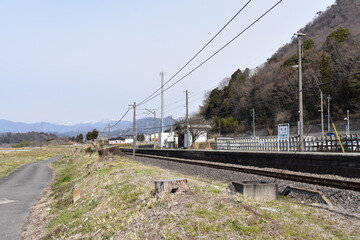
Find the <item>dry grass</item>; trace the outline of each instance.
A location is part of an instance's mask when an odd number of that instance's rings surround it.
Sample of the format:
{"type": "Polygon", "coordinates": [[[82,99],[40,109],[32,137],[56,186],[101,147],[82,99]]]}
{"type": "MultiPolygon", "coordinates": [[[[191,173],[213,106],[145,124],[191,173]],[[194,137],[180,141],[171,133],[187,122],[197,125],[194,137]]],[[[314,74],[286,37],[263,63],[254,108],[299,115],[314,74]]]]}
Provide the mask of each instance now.
{"type": "Polygon", "coordinates": [[[42,160],[61,154],[71,151],[68,147],[53,146],[53,147],[32,148],[12,149],[0,149],[0,178],[7,175],[18,167],[25,164],[42,160]]]}
{"type": "MultiPolygon", "coordinates": [[[[48,217],[42,221],[48,222],[46,239],[357,239],[360,234],[360,221],[320,208],[310,207],[293,203],[286,198],[264,203],[245,198],[241,196],[230,197],[226,192],[227,183],[192,177],[184,176],[177,173],[142,165],[126,158],[116,157],[110,157],[100,160],[94,155],[90,156],[79,153],[62,159],[53,164],[56,176],[50,190],[47,202],[41,202],[47,209],[48,217]],[[154,180],[180,178],[187,177],[191,190],[187,193],[154,195],[154,180]],[[71,189],[75,186],[81,190],[81,199],[74,204],[72,200],[71,189]]],[[[30,233],[27,239],[31,239],[30,233]]]]}

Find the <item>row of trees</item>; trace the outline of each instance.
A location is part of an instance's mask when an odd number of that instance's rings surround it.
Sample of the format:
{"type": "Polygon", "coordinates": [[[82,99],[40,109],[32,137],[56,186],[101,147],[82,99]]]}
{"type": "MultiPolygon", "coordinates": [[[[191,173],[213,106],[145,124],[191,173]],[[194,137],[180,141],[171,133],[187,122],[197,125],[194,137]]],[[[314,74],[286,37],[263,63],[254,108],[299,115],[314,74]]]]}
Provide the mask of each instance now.
{"type": "MultiPolygon", "coordinates": [[[[99,134],[99,131],[95,129],[94,129],[91,131],[87,132],[86,136],[86,140],[89,141],[96,140],[99,134]]],[[[69,140],[80,143],[83,143],[84,142],[84,138],[83,134],[79,133],[81,134],[71,137],[69,137],[69,140]]]]}
{"type": "Polygon", "coordinates": [[[58,138],[55,134],[40,132],[35,132],[19,133],[15,133],[7,132],[9,133],[0,134],[0,144],[16,144],[22,142],[34,142],[41,143],[50,141],[58,138]]]}
{"type": "Polygon", "coordinates": [[[84,141],[84,139],[83,134],[81,134],[71,137],[69,137],[69,140],[80,143],[83,143],[84,141]]]}

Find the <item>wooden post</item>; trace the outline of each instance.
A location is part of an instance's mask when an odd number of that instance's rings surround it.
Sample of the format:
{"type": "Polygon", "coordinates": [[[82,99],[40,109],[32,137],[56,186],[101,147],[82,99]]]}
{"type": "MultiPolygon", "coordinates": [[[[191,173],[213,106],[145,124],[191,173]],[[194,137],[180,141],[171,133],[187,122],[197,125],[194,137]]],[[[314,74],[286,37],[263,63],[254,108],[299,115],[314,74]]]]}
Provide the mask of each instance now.
{"type": "Polygon", "coordinates": [[[172,193],[181,192],[185,192],[189,190],[189,188],[187,184],[187,179],[174,179],[170,180],[155,180],[155,193],[158,194],[162,192],[172,193]]]}
{"type": "Polygon", "coordinates": [[[73,189],[73,203],[77,202],[80,198],[80,191],[81,193],[80,189],[74,188],[73,189]]]}

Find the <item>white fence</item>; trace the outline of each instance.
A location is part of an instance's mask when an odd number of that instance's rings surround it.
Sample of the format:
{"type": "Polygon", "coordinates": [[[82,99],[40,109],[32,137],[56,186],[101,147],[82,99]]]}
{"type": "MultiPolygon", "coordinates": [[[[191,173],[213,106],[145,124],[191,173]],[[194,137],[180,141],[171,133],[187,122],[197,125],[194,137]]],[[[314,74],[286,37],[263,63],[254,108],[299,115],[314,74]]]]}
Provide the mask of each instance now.
{"type": "MultiPolygon", "coordinates": [[[[299,147],[299,137],[297,136],[289,138],[289,141],[278,141],[278,136],[258,136],[260,137],[224,138],[217,138],[213,145],[213,149],[222,150],[245,150],[268,151],[297,151],[299,147]]],[[[333,152],[337,152],[341,151],[340,143],[335,136],[325,136],[322,138],[320,137],[310,136],[305,137],[304,146],[305,151],[310,152],[317,152],[322,151],[333,152]]],[[[341,142],[346,152],[360,152],[360,135],[356,134],[352,135],[344,135],[340,136],[341,142]]]]}

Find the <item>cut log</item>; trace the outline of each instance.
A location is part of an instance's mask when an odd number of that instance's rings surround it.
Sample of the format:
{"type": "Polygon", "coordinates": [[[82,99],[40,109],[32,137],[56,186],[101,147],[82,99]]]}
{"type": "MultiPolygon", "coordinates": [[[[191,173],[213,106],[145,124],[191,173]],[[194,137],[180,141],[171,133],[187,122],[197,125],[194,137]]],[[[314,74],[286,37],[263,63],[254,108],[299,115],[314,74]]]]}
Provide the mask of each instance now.
{"type": "Polygon", "coordinates": [[[185,192],[189,190],[189,188],[187,184],[187,179],[173,179],[169,180],[155,180],[155,193],[158,194],[162,192],[172,193],[181,192],[185,192]]]}

